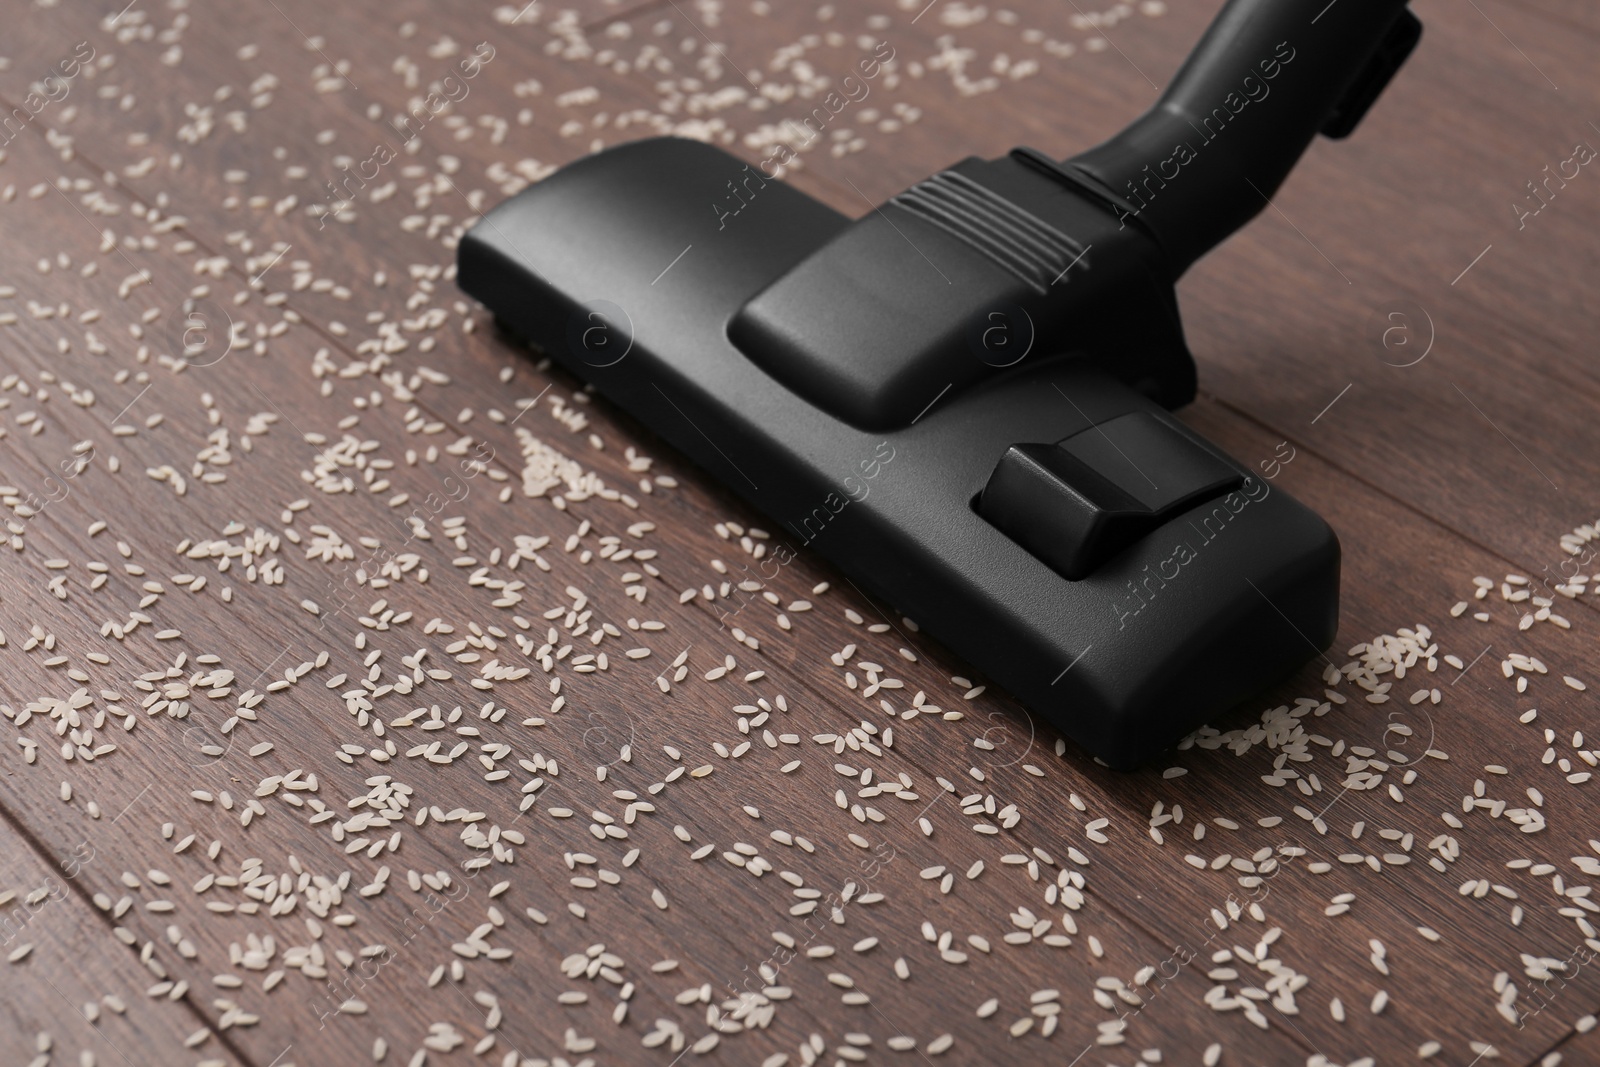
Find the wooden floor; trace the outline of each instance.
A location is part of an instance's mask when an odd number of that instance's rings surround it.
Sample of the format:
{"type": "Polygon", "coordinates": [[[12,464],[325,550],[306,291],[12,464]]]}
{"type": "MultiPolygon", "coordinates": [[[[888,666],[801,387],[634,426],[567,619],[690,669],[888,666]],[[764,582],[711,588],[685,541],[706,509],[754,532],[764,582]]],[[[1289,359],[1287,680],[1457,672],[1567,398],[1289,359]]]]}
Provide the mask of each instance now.
{"type": "Polygon", "coordinates": [[[0,579],[0,955],[0,1064],[89,1065],[1012,1063],[1025,1064],[1600,1063],[1594,935],[1600,605],[1588,582],[1600,479],[1599,171],[1578,161],[1600,143],[1600,11],[1578,0],[1418,0],[1423,44],[1350,141],[1318,143],[1259,220],[1193,269],[1179,290],[1203,393],[1183,418],[1328,518],[1345,549],[1342,626],[1330,655],[1141,773],[1109,773],[816,558],[760,568],[782,536],[630,421],[508,342],[452,282],[455,240],[482,209],[589,150],[660,132],[710,139],[755,162],[881,40],[896,59],[787,177],[852,215],[957,158],[1029,144],[1062,157],[1098,141],[1147,107],[1218,5],[1210,0],[1088,6],[909,0],[458,5],[414,0],[81,3],[13,4],[3,44],[0,189],[0,466],[11,541],[0,579]],[[412,114],[409,149],[390,124],[412,114]],[[355,198],[331,211],[333,181],[355,198]]]}

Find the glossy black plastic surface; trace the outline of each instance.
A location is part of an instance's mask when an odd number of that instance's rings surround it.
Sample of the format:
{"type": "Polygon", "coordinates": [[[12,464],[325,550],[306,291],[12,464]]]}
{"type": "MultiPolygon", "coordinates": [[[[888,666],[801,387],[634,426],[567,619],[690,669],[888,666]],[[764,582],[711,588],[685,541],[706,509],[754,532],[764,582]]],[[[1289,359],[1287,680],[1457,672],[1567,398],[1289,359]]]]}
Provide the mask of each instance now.
{"type": "Polygon", "coordinates": [[[992,162],[970,158],[915,185],[838,233],[755,296],[731,321],[729,335],[743,352],[794,391],[856,426],[877,431],[909,425],[940,393],[956,393],[1023,360],[1071,353],[1088,359],[1167,407],[1193,399],[1194,375],[1164,258],[1152,239],[1061,181],[1058,174],[1010,156],[992,162]]]}

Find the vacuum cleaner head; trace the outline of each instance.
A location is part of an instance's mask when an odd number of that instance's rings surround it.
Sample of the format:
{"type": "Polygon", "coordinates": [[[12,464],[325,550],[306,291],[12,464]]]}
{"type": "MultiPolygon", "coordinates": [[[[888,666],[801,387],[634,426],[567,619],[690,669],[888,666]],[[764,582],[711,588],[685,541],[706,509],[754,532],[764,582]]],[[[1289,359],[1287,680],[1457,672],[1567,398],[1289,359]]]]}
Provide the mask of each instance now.
{"type": "Polygon", "coordinates": [[[1189,264],[1257,213],[1316,134],[1347,135],[1415,45],[1421,26],[1399,0],[1343,0],[1318,14],[1291,0],[1230,0],[1155,107],[1111,141],[1061,164],[1025,148],[993,162],[970,158],[906,190],[855,222],[719,148],[677,138],[637,141],[579,160],[492,210],[461,241],[458,281],[508,328],[573,371],[773,519],[793,547],[818,551],[1113,767],[1137,766],[1201,723],[1292,671],[1331,644],[1337,624],[1339,543],[1322,519],[1167,414],[1193,398],[1196,372],[1184,342],[1172,285],[1189,264]]]}

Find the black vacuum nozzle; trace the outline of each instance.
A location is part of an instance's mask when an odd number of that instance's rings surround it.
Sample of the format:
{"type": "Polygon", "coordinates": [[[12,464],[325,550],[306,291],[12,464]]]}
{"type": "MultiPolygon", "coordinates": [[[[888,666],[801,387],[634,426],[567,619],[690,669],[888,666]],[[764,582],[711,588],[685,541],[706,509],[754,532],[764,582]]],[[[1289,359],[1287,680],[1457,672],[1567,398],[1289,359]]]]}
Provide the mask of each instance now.
{"type": "Polygon", "coordinates": [[[622,145],[576,162],[489,212],[461,241],[458,281],[511,329],[589,382],[776,521],[793,547],[813,547],[1113,766],[1133,766],[1307,660],[1331,643],[1337,623],[1338,542],[1323,520],[1168,415],[1194,396],[1195,368],[1184,342],[1172,285],[1187,266],[1262,209],[1316,133],[1347,135],[1415,45],[1421,27],[1400,0],[1338,0],[1317,12],[1293,0],[1230,0],[1155,107],[1114,138],[1065,162],[1022,148],[999,160],[968,159],[912,187],[855,222],[713,146],[667,138],[622,145]],[[742,205],[736,214],[715,208],[732,189],[742,205]]]}

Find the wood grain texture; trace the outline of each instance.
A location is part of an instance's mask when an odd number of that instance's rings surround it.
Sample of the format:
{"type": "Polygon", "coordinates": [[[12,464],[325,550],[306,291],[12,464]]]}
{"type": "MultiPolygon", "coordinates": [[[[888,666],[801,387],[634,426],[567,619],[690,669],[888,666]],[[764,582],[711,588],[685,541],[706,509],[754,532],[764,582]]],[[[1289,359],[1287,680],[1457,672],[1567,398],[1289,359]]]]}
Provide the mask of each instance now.
{"type": "Polygon", "coordinates": [[[454,238],[480,211],[566,160],[634,136],[673,132],[709,138],[752,160],[880,38],[897,62],[790,179],[850,215],[956,158],[1030,144],[1064,155],[1105,136],[1150,102],[1216,5],[1122,6],[1079,21],[1052,7],[587,4],[459,12],[422,2],[332,7],[293,0],[265,7],[39,8],[16,23],[0,95],[15,106],[48,65],[88,40],[99,64],[4,147],[4,373],[0,475],[15,490],[0,612],[6,713],[24,744],[7,744],[0,794],[17,883],[74,870],[34,954],[13,965],[7,1061],[26,1062],[39,1029],[55,1034],[57,1063],[94,1044],[97,1062],[409,1063],[437,1024],[428,1062],[894,1062],[1198,1061],[1215,1042],[1225,1063],[1402,1061],[1438,1040],[1441,1062],[1539,1062],[1555,1048],[1572,1064],[1600,1055],[1578,1023],[1600,1000],[1584,942],[1591,835],[1592,698],[1560,677],[1600,684],[1592,595],[1552,598],[1568,630],[1502,598],[1502,575],[1560,573],[1559,534],[1593,518],[1595,377],[1587,357],[1595,260],[1587,170],[1520,230],[1508,203],[1598,115],[1588,12],[1548,0],[1483,8],[1424,6],[1425,44],[1350,142],[1319,144],[1257,223],[1197,267],[1179,290],[1206,395],[1182,417],[1248,464],[1294,454],[1273,479],[1331,521],[1345,546],[1344,610],[1336,648],[1219,725],[1238,753],[1204,737],[1148,772],[1109,773],[995,690],[970,695],[963,665],[807,553],[774,569],[762,521],[632,422],[506,341],[449,280],[454,238]],[[1463,667],[1415,664],[1380,704],[1351,676],[1327,683],[1350,646],[1421,624],[1463,667]],[[632,499],[527,497],[524,430],[632,499]],[[308,212],[410,112],[417,137],[332,221],[308,212]],[[1435,348],[1409,368],[1372,326],[1403,299],[1433,318],[1435,348]],[[481,41],[495,49],[458,104],[418,125],[417,100],[481,41]],[[77,1006],[116,987],[130,1008],[89,1035],[77,1006]],[[1513,652],[1549,666],[1519,694],[1499,666],[1513,652]],[[405,808],[363,828],[390,779],[411,788],[405,808]],[[47,963],[66,998],[20,984],[47,963]]]}
{"type": "MultiPolygon", "coordinates": [[[[0,976],[5,995],[0,1000],[0,1046],[8,1063],[25,1064],[51,1062],[130,1064],[149,1062],[152,1055],[177,1056],[187,1047],[193,1057],[219,1065],[242,1064],[227,1040],[209,1028],[205,1014],[180,990],[172,997],[168,988],[149,993],[167,979],[161,966],[144,967],[131,951],[110,951],[100,917],[75,883],[99,858],[91,842],[98,835],[84,825],[62,830],[73,839],[61,863],[50,863],[8,823],[0,829],[0,878],[7,903],[0,907],[0,935],[8,962],[0,976]]],[[[105,822],[115,824],[118,811],[103,812],[105,822]]]]}

